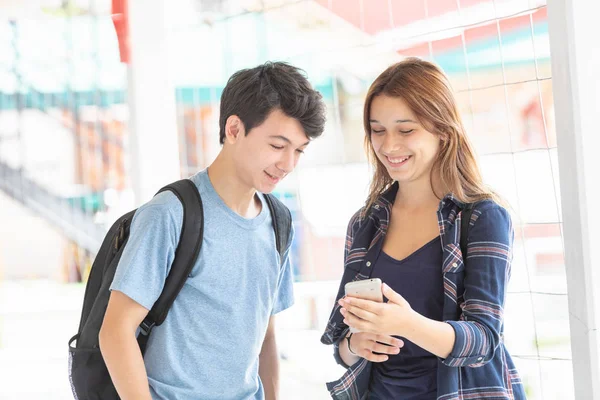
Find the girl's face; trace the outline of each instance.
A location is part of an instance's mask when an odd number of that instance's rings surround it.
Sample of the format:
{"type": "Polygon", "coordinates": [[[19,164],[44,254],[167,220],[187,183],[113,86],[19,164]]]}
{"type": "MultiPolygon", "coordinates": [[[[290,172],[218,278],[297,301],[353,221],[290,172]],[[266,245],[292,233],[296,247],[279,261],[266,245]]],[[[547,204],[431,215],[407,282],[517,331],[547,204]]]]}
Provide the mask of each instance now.
{"type": "Polygon", "coordinates": [[[423,179],[430,179],[430,174],[440,146],[440,139],[438,135],[428,131],[420,124],[412,111],[404,100],[398,97],[391,97],[384,95],[379,95],[373,98],[370,109],[371,142],[377,157],[386,168],[391,178],[400,183],[412,182],[423,179]]]}

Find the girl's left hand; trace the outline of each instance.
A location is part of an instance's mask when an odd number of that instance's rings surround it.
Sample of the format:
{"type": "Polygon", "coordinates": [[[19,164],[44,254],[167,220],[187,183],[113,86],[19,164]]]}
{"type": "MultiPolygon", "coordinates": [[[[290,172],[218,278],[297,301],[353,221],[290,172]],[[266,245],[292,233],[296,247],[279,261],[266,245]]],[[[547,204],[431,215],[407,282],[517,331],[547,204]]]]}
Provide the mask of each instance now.
{"type": "Polygon", "coordinates": [[[341,312],[344,317],[344,323],[353,328],[357,329],[362,332],[368,332],[377,334],[401,336],[405,337],[407,333],[411,331],[412,320],[415,314],[410,305],[401,295],[394,291],[387,284],[382,284],[382,291],[384,296],[388,299],[388,303],[380,303],[368,300],[347,296],[339,300],[339,303],[342,307],[341,312]]]}

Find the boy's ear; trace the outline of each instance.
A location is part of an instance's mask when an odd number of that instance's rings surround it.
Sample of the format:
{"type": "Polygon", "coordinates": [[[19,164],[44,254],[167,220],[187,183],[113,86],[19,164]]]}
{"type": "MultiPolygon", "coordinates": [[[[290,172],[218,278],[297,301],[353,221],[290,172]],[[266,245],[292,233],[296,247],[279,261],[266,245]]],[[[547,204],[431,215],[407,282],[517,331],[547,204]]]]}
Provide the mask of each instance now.
{"type": "Polygon", "coordinates": [[[232,115],[227,118],[225,129],[225,141],[231,143],[229,144],[234,144],[241,137],[245,135],[245,128],[243,123],[240,118],[236,115],[232,115]]]}

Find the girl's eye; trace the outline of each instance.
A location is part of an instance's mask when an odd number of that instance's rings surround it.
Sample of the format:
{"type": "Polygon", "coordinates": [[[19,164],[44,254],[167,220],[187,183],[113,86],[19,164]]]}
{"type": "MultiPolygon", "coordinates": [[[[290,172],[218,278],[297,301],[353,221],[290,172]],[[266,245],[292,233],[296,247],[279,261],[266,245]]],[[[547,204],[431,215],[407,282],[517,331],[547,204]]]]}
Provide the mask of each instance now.
{"type": "Polygon", "coordinates": [[[283,146],[281,146],[271,145],[271,147],[277,150],[282,150],[283,148],[283,146]]]}
{"type": "Polygon", "coordinates": [[[384,130],[378,130],[372,129],[371,132],[378,135],[383,133],[386,131],[384,130]]]}
{"type": "Polygon", "coordinates": [[[409,134],[415,130],[413,129],[409,130],[405,131],[401,130],[399,131],[403,134],[409,134]]]}

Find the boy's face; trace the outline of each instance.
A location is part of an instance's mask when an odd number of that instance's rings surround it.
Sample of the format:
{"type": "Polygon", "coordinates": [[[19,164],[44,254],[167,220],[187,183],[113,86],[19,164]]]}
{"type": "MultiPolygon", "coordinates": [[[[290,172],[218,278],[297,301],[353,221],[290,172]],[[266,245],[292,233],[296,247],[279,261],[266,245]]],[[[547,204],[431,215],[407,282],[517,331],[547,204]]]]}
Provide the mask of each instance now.
{"type": "Polygon", "coordinates": [[[295,168],[299,158],[310,142],[299,121],[286,115],[282,111],[275,109],[270,113],[262,124],[253,128],[248,135],[244,134],[243,127],[233,142],[234,162],[237,174],[245,185],[263,193],[269,193],[273,191],[278,183],[295,168]]]}

